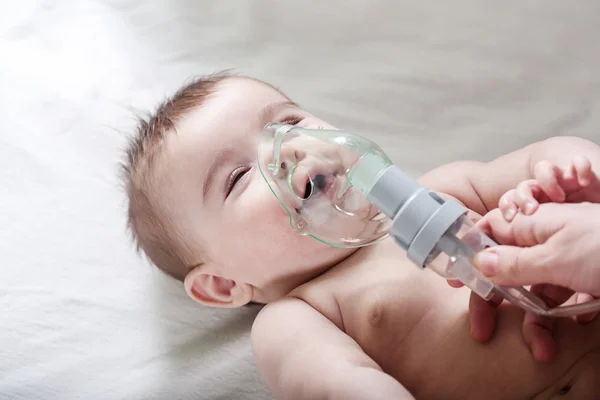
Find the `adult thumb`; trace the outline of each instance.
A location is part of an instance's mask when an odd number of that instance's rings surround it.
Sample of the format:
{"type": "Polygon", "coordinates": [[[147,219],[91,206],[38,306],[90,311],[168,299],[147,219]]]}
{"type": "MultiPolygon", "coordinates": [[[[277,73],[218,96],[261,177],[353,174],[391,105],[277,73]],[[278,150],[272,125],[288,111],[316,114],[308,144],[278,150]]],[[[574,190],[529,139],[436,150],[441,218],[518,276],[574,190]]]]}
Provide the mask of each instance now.
{"type": "Polygon", "coordinates": [[[539,283],[546,283],[555,284],[552,280],[554,274],[550,273],[548,266],[548,250],[544,248],[544,244],[530,247],[504,246],[495,246],[487,249],[479,253],[474,257],[473,262],[474,266],[480,270],[484,275],[500,285],[516,286],[529,285],[539,283]]]}

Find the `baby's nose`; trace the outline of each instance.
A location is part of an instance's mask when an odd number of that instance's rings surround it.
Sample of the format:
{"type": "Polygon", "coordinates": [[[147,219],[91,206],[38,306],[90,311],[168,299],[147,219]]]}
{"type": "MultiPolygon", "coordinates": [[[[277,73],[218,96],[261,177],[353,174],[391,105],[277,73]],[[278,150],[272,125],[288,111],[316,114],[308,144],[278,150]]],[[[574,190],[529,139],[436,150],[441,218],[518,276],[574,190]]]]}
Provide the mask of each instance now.
{"type": "Polygon", "coordinates": [[[289,170],[293,165],[295,165],[301,161],[306,157],[306,152],[298,148],[291,143],[286,145],[282,146],[280,157],[281,165],[280,163],[280,168],[285,171],[289,170]]]}

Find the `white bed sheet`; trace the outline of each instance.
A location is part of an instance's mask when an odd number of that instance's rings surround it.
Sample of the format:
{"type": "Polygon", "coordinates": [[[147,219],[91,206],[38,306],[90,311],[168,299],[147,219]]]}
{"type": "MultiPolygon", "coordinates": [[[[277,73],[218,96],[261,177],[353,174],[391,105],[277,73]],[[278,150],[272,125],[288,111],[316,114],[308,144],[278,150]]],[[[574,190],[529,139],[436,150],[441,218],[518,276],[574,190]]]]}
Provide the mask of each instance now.
{"type": "Polygon", "coordinates": [[[278,86],[303,105],[337,125],[368,134],[383,144],[398,163],[415,176],[443,163],[467,158],[484,160],[552,135],[576,134],[600,142],[600,3],[594,0],[576,2],[539,1],[323,1],[68,0],[5,0],[0,3],[0,252],[0,399],[271,399],[255,370],[247,337],[256,308],[233,311],[204,309],[187,300],[179,285],[168,280],[135,255],[124,231],[124,202],[116,175],[123,145],[134,124],[133,114],[146,111],[190,76],[232,67],[243,73],[262,78],[278,86]]]}

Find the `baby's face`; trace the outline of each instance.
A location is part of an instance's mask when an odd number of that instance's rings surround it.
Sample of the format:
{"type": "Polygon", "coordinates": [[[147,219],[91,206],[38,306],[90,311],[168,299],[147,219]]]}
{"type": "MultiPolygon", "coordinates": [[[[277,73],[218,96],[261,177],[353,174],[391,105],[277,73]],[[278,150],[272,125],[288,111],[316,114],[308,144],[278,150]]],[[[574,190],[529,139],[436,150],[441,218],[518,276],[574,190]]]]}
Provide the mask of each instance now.
{"type": "Polygon", "coordinates": [[[311,128],[334,128],[297,107],[278,91],[264,84],[245,78],[229,78],[219,84],[216,92],[200,107],[192,111],[177,124],[177,133],[170,136],[166,144],[166,156],[162,168],[161,200],[181,228],[177,234],[181,236],[179,242],[185,242],[188,254],[184,257],[193,265],[195,256],[206,263],[203,267],[206,272],[241,283],[247,283],[255,288],[255,301],[267,302],[282,296],[298,285],[312,278],[348,256],[353,250],[331,248],[314,239],[296,234],[291,228],[288,215],[271,192],[260,172],[257,162],[257,149],[264,126],[270,122],[285,122],[311,128]],[[193,254],[199,242],[202,246],[203,254],[193,254]]]}

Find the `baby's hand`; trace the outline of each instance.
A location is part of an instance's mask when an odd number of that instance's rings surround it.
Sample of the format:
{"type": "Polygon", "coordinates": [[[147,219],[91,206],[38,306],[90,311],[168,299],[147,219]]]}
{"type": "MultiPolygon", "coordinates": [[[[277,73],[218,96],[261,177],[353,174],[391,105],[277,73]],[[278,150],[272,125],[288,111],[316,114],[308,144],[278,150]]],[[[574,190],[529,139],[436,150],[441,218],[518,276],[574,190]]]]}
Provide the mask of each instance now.
{"type": "Polygon", "coordinates": [[[562,168],[547,161],[538,162],[534,168],[534,179],[523,181],[514,189],[510,190],[503,195],[499,202],[499,207],[506,220],[510,222],[519,210],[528,216],[535,211],[540,203],[554,202],[558,203],[567,202],[581,202],[586,201],[600,203],[600,181],[592,169],[591,162],[586,157],[578,155],[573,158],[571,162],[562,168]]]}

